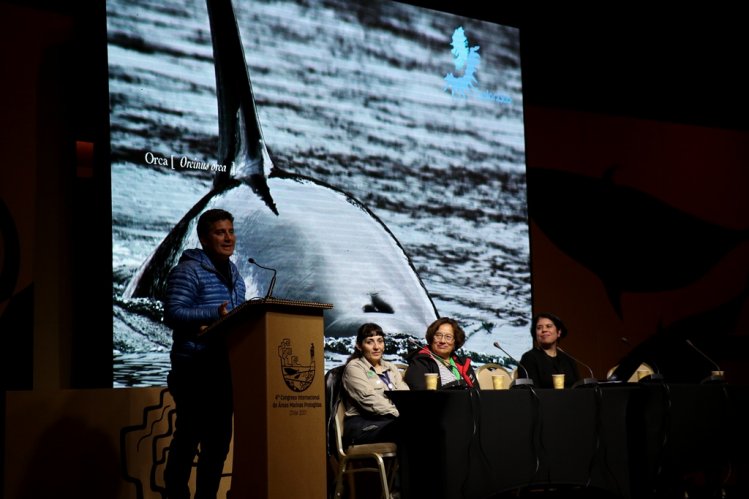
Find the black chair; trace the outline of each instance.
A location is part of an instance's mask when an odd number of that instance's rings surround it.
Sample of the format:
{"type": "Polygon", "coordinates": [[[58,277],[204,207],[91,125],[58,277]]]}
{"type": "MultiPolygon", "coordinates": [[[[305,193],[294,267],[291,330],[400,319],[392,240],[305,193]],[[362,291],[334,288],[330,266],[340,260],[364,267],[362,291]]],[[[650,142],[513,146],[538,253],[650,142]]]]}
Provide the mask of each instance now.
{"type": "Polygon", "coordinates": [[[350,446],[344,449],[343,442],[343,424],[345,413],[343,398],[342,378],[344,366],[339,366],[328,371],[325,376],[326,397],[327,448],[329,467],[328,491],[334,490],[333,497],[338,498],[342,497],[345,476],[349,478],[350,497],[355,498],[355,490],[352,475],[356,473],[367,472],[379,474],[382,491],[381,498],[391,499],[391,491],[394,477],[397,470],[397,445],[393,443],[378,443],[355,445],[350,446]],[[369,466],[351,466],[358,462],[370,462],[369,466]]]}

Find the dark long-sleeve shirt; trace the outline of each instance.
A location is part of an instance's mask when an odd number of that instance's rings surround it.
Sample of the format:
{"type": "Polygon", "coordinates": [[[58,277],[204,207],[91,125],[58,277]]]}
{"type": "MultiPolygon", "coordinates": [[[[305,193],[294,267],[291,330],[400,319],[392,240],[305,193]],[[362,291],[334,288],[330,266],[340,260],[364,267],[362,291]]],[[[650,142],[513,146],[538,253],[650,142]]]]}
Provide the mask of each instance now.
{"type": "Polygon", "coordinates": [[[565,374],[565,387],[571,387],[575,382],[579,380],[579,375],[576,362],[567,355],[562,352],[558,351],[555,357],[550,356],[540,349],[534,348],[523,354],[520,361],[523,367],[518,367],[518,377],[524,377],[525,373],[523,368],[527,369],[528,375],[533,380],[536,387],[543,388],[553,388],[553,383],[552,374],[565,374]]]}

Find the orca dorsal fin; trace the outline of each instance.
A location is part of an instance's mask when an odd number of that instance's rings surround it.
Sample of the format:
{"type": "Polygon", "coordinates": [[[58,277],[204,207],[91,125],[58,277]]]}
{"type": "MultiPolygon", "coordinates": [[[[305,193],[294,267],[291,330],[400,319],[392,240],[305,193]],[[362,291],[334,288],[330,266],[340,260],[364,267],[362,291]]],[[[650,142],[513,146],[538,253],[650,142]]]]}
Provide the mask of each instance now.
{"type": "Polygon", "coordinates": [[[273,167],[263,136],[258,116],[239,31],[231,0],[206,0],[209,15],[215,67],[218,108],[219,134],[218,159],[221,164],[227,165],[227,171],[218,173],[214,180],[214,188],[220,190],[231,185],[235,179],[245,183],[254,191],[277,216],[278,212],[267,183],[267,179],[273,167]]]}

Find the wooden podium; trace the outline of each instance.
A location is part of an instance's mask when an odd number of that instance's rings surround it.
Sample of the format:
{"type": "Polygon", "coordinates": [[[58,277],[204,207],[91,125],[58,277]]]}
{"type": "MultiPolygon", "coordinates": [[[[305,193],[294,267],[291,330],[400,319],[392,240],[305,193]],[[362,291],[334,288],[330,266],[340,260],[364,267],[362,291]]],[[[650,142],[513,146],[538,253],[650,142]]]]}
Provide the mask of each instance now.
{"type": "Polygon", "coordinates": [[[281,499],[298,498],[325,499],[327,495],[326,482],[326,442],[323,341],[324,337],[323,311],[333,307],[329,304],[268,298],[246,302],[206,330],[205,334],[224,335],[228,346],[232,373],[234,401],[234,432],[232,477],[229,498],[234,499],[265,498],[281,499]]]}

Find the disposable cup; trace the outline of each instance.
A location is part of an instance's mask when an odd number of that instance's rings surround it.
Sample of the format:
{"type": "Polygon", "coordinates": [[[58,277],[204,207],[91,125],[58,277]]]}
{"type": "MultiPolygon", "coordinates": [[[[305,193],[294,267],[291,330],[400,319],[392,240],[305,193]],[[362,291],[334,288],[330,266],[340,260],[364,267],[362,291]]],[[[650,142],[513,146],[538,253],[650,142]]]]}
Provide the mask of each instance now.
{"type": "Polygon", "coordinates": [[[507,389],[507,377],[502,375],[492,375],[492,380],[493,388],[496,390],[507,389]]]}
{"type": "Polygon", "coordinates": [[[435,373],[426,373],[424,374],[426,385],[426,389],[429,390],[435,390],[437,389],[438,379],[439,374],[435,373]]]}

